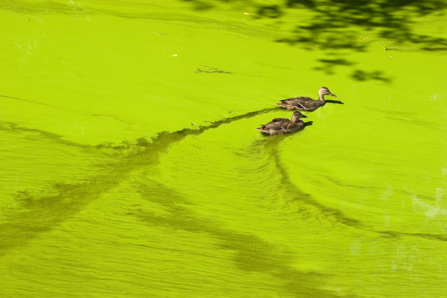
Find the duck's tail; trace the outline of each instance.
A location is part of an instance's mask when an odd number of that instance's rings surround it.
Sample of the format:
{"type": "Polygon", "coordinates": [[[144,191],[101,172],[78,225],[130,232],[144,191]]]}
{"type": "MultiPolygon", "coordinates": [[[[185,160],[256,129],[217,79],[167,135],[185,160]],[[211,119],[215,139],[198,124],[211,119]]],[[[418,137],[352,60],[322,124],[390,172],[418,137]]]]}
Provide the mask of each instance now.
{"type": "Polygon", "coordinates": [[[288,110],[292,110],[295,109],[295,106],[289,105],[285,103],[281,102],[279,103],[275,103],[275,105],[277,105],[288,110]]]}
{"type": "Polygon", "coordinates": [[[257,127],[256,130],[257,130],[264,134],[270,134],[270,130],[269,129],[265,129],[265,127],[263,126],[261,127],[257,127]]]}
{"type": "Polygon", "coordinates": [[[255,128],[259,131],[264,134],[269,135],[273,135],[284,134],[284,131],[282,130],[274,130],[262,127],[257,127],[259,128],[255,128]]]}

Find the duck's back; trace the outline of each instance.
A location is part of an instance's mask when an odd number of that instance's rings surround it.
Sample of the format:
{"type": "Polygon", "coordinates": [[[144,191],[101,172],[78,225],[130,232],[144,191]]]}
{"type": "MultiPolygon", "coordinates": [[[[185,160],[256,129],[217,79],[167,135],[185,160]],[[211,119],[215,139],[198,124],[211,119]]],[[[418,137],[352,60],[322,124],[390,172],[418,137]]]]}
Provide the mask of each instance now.
{"type": "Polygon", "coordinates": [[[265,123],[262,127],[263,129],[267,128],[276,129],[280,129],[285,125],[291,122],[289,119],[285,118],[274,118],[274,119],[266,124],[265,123]]]}
{"type": "Polygon", "coordinates": [[[294,105],[302,103],[306,103],[316,101],[308,97],[293,97],[295,98],[290,98],[282,100],[280,101],[283,103],[290,105],[294,105]]]}

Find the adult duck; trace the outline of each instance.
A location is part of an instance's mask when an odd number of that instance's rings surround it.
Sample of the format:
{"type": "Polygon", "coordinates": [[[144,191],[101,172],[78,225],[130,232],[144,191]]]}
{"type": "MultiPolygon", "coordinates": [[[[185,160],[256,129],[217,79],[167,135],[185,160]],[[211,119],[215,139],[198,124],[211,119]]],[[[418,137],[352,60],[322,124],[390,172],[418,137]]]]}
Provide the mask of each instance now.
{"type": "Polygon", "coordinates": [[[262,126],[255,128],[265,134],[273,135],[289,133],[303,129],[305,125],[303,121],[300,120],[300,118],[308,118],[304,115],[299,112],[300,111],[296,111],[292,113],[291,120],[284,118],[276,118],[272,119],[269,123],[261,125],[262,126]]]}
{"type": "Polygon", "coordinates": [[[321,106],[325,104],[324,96],[327,95],[334,97],[337,95],[332,94],[327,87],[321,87],[318,92],[318,100],[314,100],[308,97],[298,97],[281,100],[281,102],[275,104],[280,106],[289,110],[312,111],[314,111],[321,106]]]}

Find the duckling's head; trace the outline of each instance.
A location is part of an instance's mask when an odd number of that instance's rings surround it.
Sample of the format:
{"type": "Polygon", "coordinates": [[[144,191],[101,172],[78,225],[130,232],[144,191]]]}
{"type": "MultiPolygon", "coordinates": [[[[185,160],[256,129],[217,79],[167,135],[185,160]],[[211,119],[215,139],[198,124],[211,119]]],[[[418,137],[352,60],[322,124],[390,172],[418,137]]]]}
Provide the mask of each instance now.
{"type": "Polygon", "coordinates": [[[292,113],[291,120],[294,122],[298,121],[301,118],[307,118],[307,116],[302,114],[300,111],[296,111],[292,113]]]}
{"type": "Polygon", "coordinates": [[[334,97],[336,97],[336,95],[330,92],[330,90],[326,87],[322,87],[320,88],[318,94],[319,92],[320,98],[323,95],[328,95],[334,97]]]}
{"type": "Polygon", "coordinates": [[[294,111],[292,114],[292,116],[299,118],[307,118],[307,116],[302,114],[300,111],[294,111]]]}

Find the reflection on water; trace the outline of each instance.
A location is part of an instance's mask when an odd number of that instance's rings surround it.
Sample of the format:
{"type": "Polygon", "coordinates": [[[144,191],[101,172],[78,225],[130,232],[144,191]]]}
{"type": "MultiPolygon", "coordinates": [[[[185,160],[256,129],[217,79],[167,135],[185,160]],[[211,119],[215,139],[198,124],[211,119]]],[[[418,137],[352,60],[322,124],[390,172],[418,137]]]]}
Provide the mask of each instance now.
{"type": "Polygon", "coordinates": [[[439,55],[428,55],[422,51],[390,51],[370,46],[386,41],[404,42],[381,25],[386,19],[414,48],[422,33],[411,27],[411,20],[399,15],[417,9],[433,22],[423,29],[430,32],[439,22],[433,11],[445,8],[443,2],[417,3],[390,3],[389,10],[374,2],[363,3],[292,1],[241,7],[235,2],[186,2],[172,0],[158,6],[142,1],[131,5],[118,1],[105,5],[101,1],[35,4],[21,1],[0,6],[1,18],[15,29],[0,37],[5,53],[1,61],[8,76],[2,76],[0,138],[2,146],[0,174],[0,269],[4,274],[0,283],[1,297],[432,297],[444,296],[447,207],[444,192],[447,174],[445,159],[445,74],[437,70],[446,59],[441,50],[445,36],[421,38],[420,47],[434,46],[439,55]],[[307,116],[305,130],[285,135],[263,136],[255,127],[276,117],[290,117],[290,113],[274,105],[279,99],[313,95],[312,90],[324,85],[333,86],[339,97],[307,116]],[[295,28],[295,14],[317,16],[308,23],[289,33],[270,25],[269,20],[282,21],[295,28]],[[348,46],[361,35],[366,24],[377,31],[366,40],[372,45],[348,46]],[[294,47],[273,41],[286,33],[294,47]],[[326,49],[327,41],[333,41],[330,54],[326,49]],[[191,3],[199,5],[200,11],[191,10],[191,3]],[[331,29],[347,33],[334,35],[331,29]],[[215,10],[222,4],[227,10],[215,10]]]}

